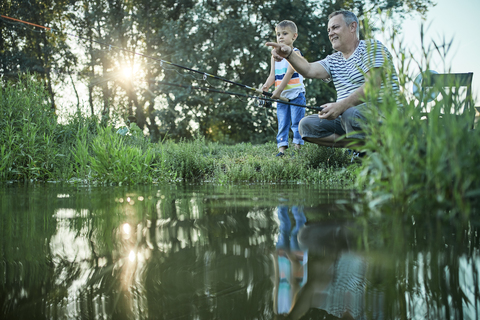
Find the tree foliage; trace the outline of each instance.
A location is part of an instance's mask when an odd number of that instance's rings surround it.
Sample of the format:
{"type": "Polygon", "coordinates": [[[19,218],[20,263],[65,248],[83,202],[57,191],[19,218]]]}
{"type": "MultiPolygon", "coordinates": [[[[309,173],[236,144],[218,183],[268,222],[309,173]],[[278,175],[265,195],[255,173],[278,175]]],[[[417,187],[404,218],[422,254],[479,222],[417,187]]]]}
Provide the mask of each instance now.
{"type": "MultiPolygon", "coordinates": [[[[414,12],[424,13],[432,4],[431,0],[383,0],[366,2],[362,0],[314,1],[310,0],[225,0],[221,1],[209,0],[113,0],[27,1],[15,0],[0,4],[5,15],[53,28],[52,32],[0,18],[0,70],[3,82],[27,71],[36,72],[47,84],[53,106],[61,84],[78,95],[77,87],[86,86],[89,113],[100,116],[106,124],[118,118],[136,122],[139,127],[148,131],[152,140],[157,141],[166,136],[177,138],[191,138],[198,133],[210,140],[231,143],[242,141],[259,142],[269,140],[276,131],[276,110],[257,107],[252,99],[242,98],[159,85],[158,81],[208,87],[251,94],[239,87],[161,62],[163,60],[221,77],[252,87],[258,87],[268,76],[270,64],[270,50],[263,45],[267,41],[275,41],[274,28],[279,21],[287,19],[295,21],[299,29],[299,37],[295,44],[309,61],[319,60],[332,52],[326,29],[328,13],[340,9],[351,9],[362,19],[366,13],[389,9],[398,17],[414,12]],[[130,76],[125,76],[126,69],[131,71],[130,76]]],[[[306,79],[307,101],[309,105],[318,105],[334,100],[336,96],[332,85],[306,79]]],[[[56,106],[62,110],[70,106],[56,106]]]]}
{"type": "MultiPolygon", "coordinates": [[[[22,23],[11,20],[0,19],[0,73],[5,84],[8,79],[18,79],[20,75],[29,72],[36,73],[39,79],[43,80],[50,95],[51,108],[55,109],[55,92],[54,87],[64,80],[68,70],[76,63],[76,58],[65,41],[67,36],[63,33],[49,32],[41,32],[41,28],[28,26],[22,23]]],[[[0,3],[0,10],[3,15],[23,20],[42,26],[48,26],[54,29],[62,29],[65,13],[68,8],[67,0],[54,1],[50,0],[40,1],[7,0],[0,3]]]]}

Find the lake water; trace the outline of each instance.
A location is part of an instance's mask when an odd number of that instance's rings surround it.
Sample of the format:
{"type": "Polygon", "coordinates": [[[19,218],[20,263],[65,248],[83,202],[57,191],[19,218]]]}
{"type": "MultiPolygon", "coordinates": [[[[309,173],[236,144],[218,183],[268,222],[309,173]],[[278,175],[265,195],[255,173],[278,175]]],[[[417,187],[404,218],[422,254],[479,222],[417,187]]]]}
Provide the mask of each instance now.
{"type": "Polygon", "coordinates": [[[436,221],[429,211],[408,219],[392,212],[376,215],[366,212],[357,194],[348,190],[336,190],[304,185],[253,185],[219,186],[208,184],[113,187],[59,185],[53,184],[17,185],[0,186],[0,283],[1,319],[284,319],[286,314],[292,319],[479,319],[479,224],[472,221],[436,221]]]}

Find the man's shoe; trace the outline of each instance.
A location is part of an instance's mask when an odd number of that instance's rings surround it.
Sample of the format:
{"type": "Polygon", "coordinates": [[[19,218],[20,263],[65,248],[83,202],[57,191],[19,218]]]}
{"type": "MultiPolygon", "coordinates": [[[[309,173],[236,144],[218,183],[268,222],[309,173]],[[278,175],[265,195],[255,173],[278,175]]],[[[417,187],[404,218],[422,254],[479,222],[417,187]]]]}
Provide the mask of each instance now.
{"type": "Polygon", "coordinates": [[[285,154],[283,152],[279,152],[276,156],[277,157],[283,157],[285,154]]]}

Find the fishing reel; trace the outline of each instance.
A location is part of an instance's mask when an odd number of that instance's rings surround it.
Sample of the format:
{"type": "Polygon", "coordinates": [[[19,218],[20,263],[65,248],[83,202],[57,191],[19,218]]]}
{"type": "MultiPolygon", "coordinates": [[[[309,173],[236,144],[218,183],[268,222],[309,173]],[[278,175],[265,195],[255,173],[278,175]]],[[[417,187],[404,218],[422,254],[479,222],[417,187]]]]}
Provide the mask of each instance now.
{"type": "Polygon", "coordinates": [[[271,101],[261,100],[256,100],[256,106],[257,106],[265,108],[270,108],[272,107],[272,103],[271,101]]]}

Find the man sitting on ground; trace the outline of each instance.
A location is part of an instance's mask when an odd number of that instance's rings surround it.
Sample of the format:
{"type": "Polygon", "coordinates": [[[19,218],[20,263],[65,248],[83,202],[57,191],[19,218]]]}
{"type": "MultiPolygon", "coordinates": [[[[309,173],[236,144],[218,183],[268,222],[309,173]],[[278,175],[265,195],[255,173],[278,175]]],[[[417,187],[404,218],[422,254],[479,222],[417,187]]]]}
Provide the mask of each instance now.
{"type": "Polygon", "coordinates": [[[359,40],[359,22],[355,14],[349,11],[336,11],[329,15],[329,19],[327,32],[333,47],[337,52],[333,53],[322,60],[310,63],[301,56],[291,54],[291,48],[285,45],[269,42],[265,45],[273,47],[272,54],[273,58],[278,61],[285,58],[295,70],[306,78],[313,78],[322,79],[327,82],[332,80],[337,91],[337,101],[322,105],[323,110],[316,114],[310,115],[300,120],[299,131],[303,140],[323,146],[338,147],[345,147],[353,141],[366,138],[361,126],[365,118],[366,105],[365,101],[365,83],[373,75],[379,87],[379,97],[381,97],[385,85],[381,81],[381,71],[390,74],[389,85],[398,95],[399,90],[398,79],[393,66],[391,55],[388,50],[379,40],[359,40]],[[391,68],[392,72],[388,73],[386,68],[391,68]]]}

